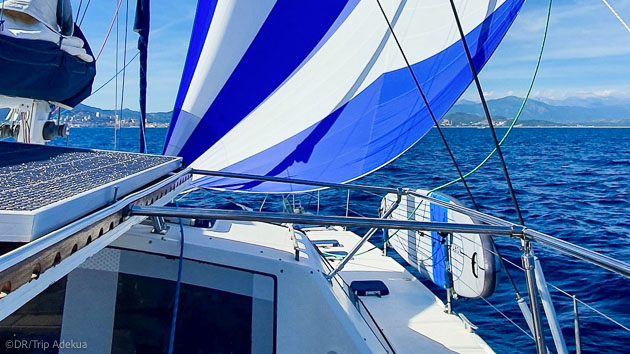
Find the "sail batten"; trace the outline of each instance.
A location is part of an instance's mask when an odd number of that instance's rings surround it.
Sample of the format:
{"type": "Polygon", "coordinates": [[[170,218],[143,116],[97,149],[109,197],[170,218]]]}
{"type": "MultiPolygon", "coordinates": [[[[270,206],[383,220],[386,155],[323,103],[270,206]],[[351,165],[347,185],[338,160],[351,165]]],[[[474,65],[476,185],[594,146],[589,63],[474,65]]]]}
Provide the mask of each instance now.
{"type": "MultiPolygon", "coordinates": [[[[338,2],[336,7],[318,3],[307,10],[311,18],[314,12],[323,15],[309,23],[300,18],[300,2],[286,2],[279,0],[273,6],[256,36],[214,99],[205,103],[209,108],[202,113],[176,109],[165,152],[181,156],[195,168],[346,183],[387,164],[412,146],[430,130],[433,123],[420,97],[376,3],[371,1],[338,2]],[[294,26],[292,35],[278,36],[278,27],[294,26]],[[300,44],[266,42],[270,36],[279,40],[303,40],[300,44]]],[[[388,1],[385,8],[432,108],[437,117],[442,117],[471,82],[472,78],[448,3],[436,1],[388,1]]],[[[522,5],[523,0],[459,1],[462,20],[477,68],[481,69],[501,41],[522,5]],[[479,7],[480,2],[491,7],[479,7]]],[[[269,183],[248,183],[206,176],[195,182],[208,187],[264,192],[287,192],[304,190],[304,186],[285,186],[269,183]]],[[[198,61],[194,75],[215,63],[198,61]]],[[[202,91],[193,96],[187,87],[185,101],[203,98],[202,91]]]]}

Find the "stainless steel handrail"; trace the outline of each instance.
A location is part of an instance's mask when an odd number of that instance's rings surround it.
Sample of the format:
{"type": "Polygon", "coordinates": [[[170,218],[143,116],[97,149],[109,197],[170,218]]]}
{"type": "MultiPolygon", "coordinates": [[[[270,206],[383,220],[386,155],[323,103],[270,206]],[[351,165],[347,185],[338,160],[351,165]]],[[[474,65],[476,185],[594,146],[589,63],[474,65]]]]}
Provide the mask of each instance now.
{"type": "Polygon", "coordinates": [[[180,207],[166,207],[138,206],[132,205],[129,209],[129,215],[185,217],[186,218],[227,220],[240,221],[254,221],[274,223],[286,223],[320,225],[335,225],[351,227],[404,229],[412,230],[480,234],[489,234],[509,236],[521,236],[523,231],[521,227],[510,227],[487,225],[426,222],[407,220],[328,216],[316,215],[246,211],[180,207]]]}
{"type": "MultiPolygon", "coordinates": [[[[476,231],[471,233],[485,233],[499,235],[519,236],[519,231],[524,231],[520,237],[563,253],[577,258],[630,279],[630,264],[537,231],[524,228],[514,223],[462,206],[442,201],[407,189],[371,186],[367,185],[345,184],[276,177],[263,176],[228,172],[210,171],[193,169],[191,173],[219,177],[304,185],[325,188],[356,190],[377,193],[387,193],[412,195],[426,200],[454,211],[462,213],[491,226],[503,228],[503,233],[492,231],[486,232],[476,231]]],[[[378,221],[383,222],[385,220],[365,218],[350,218],[358,221],[326,219],[321,222],[312,221],[313,224],[369,227],[374,227],[378,221]],[[363,224],[358,220],[366,220],[363,224]]],[[[408,224],[396,226],[381,226],[379,227],[454,232],[465,233],[469,231],[450,230],[446,227],[438,230],[440,226],[430,222],[433,226],[425,225],[412,227],[408,224]]],[[[268,219],[266,215],[260,215],[266,219],[247,219],[251,221],[290,222],[292,221],[283,221],[282,217],[268,219]]],[[[281,214],[286,218],[291,215],[281,214]]]]}
{"type": "MultiPolygon", "coordinates": [[[[630,279],[630,264],[621,261],[606,255],[596,252],[535,230],[524,228],[524,234],[526,239],[532,242],[548,247],[564,254],[572,256],[630,279]]],[[[464,214],[487,224],[501,226],[519,226],[519,225],[463,206],[450,203],[415,192],[409,191],[406,194],[421,198],[449,209],[464,214]]]]}
{"type": "Polygon", "coordinates": [[[577,258],[597,266],[621,275],[627,278],[630,278],[630,264],[624,262],[616,259],[571,243],[554,237],[531,229],[525,229],[525,237],[529,240],[560,252],[577,258]]]}
{"type": "MultiPolygon", "coordinates": [[[[515,237],[520,239],[525,251],[523,255],[526,264],[532,253],[529,243],[536,243],[559,252],[579,259],[630,279],[630,264],[540,232],[526,228],[518,224],[501,219],[460,205],[449,203],[409,189],[379,187],[366,185],[344,184],[277,177],[271,177],[237,173],[193,170],[193,173],[219,177],[264,181],[278,183],[286,183],[318,187],[317,214],[319,214],[319,191],[326,188],[343,189],[349,191],[346,200],[346,217],[322,217],[318,215],[315,219],[307,215],[280,214],[275,216],[268,215],[254,215],[249,212],[249,216],[239,215],[235,217],[234,212],[228,211],[229,215],[217,215],[217,210],[210,210],[215,217],[231,220],[241,220],[285,223],[290,222],[297,222],[311,224],[368,227],[372,228],[369,233],[376,228],[382,228],[469,233],[483,233],[506,236],[515,237]],[[395,194],[399,202],[401,195],[414,196],[429,202],[466,215],[495,229],[489,232],[479,231],[475,232],[461,224],[436,223],[432,222],[418,222],[414,220],[389,220],[366,218],[348,218],[350,190],[357,190],[372,194],[395,194]]],[[[573,297],[576,326],[579,326],[576,306],[575,297],[573,297]]],[[[147,212],[147,208],[132,207],[132,212],[147,212]]],[[[576,330],[577,349],[580,353],[579,327],[576,330]]],[[[528,275],[532,277],[527,285],[534,285],[533,274],[528,275]]],[[[534,289],[530,289],[530,297],[536,297],[534,289]]],[[[533,267],[526,267],[529,272],[533,273],[533,267]]],[[[336,274],[339,268],[331,274],[336,274]]]]}

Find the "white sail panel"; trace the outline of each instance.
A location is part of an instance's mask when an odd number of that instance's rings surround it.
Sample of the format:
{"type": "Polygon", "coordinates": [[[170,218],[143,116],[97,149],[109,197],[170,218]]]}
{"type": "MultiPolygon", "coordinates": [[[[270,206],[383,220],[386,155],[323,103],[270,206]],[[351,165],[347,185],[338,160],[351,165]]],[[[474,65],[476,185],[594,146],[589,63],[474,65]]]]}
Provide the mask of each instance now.
{"type": "MultiPolygon", "coordinates": [[[[193,113],[177,106],[167,140],[166,152],[179,154],[195,168],[338,182],[345,182],[369,173],[396,158],[421,138],[432,127],[432,121],[418,93],[376,1],[320,3],[279,1],[274,4],[257,34],[212,100],[204,91],[190,90],[183,80],[180,92],[186,102],[198,102],[208,110],[193,113]]],[[[408,57],[435,114],[440,118],[464,91],[472,79],[449,3],[436,0],[421,1],[382,1],[383,6],[408,57]]],[[[471,50],[478,70],[484,65],[510,26],[522,4],[522,0],[476,1],[456,1],[471,50]]],[[[267,192],[298,191],[301,187],[262,183],[248,183],[205,177],[196,182],[211,187],[267,192]]],[[[198,61],[192,70],[195,74],[205,72],[223,56],[218,52],[212,60],[198,61]]],[[[212,35],[220,41],[221,33],[212,35]]]]}
{"type": "Polygon", "coordinates": [[[173,136],[166,148],[165,154],[176,154],[181,148],[176,142],[185,142],[199,122],[229,77],[256,35],[274,4],[276,0],[262,0],[254,2],[234,1],[224,1],[213,4],[199,4],[207,14],[216,6],[207,32],[198,61],[209,65],[196,65],[182,105],[181,110],[184,116],[174,121],[173,136]],[[240,21],[232,21],[233,17],[240,21]]]}

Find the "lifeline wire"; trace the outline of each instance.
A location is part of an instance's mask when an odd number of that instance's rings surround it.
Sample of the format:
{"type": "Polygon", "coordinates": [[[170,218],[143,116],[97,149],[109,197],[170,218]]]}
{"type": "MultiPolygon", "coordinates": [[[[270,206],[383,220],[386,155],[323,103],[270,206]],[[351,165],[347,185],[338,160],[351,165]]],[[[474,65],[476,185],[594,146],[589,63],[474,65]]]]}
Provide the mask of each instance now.
{"type": "Polygon", "coordinates": [[[428,111],[440,136],[451,159],[461,179],[474,206],[477,208],[477,204],[460,169],[444,135],[434,114],[425,95],[406,55],[395,33],[390,21],[387,16],[379,0],[376,1],[393,37],[404,60],[413,80],[428,111]]]}
{"type": "MultiPolygon", "coordinates": [[[[601,317],[605,319],[627,331],[630,332],[630,328],[622,324],[608,315],[598,310],[592,306],[577,297],[576,299],[578,302],[584,305],[592,311],[599,315],[601,317]]],[[[564,290],[550,282],[547,282],[547,285],[551,287],[571,299],[572,299],[573,295],[564,290]]],[[[526,271],[521,266],[513,262],[506,258],[505,260],[511,265],[516,268],[522,271],[526,271]]]]}

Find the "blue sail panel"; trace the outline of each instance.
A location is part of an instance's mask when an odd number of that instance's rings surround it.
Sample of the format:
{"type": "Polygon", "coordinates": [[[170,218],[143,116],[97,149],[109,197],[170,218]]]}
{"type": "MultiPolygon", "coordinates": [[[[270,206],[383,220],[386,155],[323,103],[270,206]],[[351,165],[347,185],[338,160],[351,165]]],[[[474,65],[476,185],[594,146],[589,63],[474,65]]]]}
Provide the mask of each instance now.
{"type": "MultiPolygon", "coordinates": [[[[290,6],[279,0],[261,17],[259,29],[248,35],[249,46],[232,56],[238,60],[231,66],[219,61],[220,55],[215,55],[212,69],[223,65],[231,70],[217,87],[202,91],[193,85],[186,87],[180,115],[174,116],[164,152],[183,156],[185,162],[196,168],[343,183],[363,176],[394,160],[421,139],[432,127],[433,123],[377,6],[370,2],[350,2],[307,9],[309,14],[321,14],[315,21],[298,20],[302,14],[296,2],[290,6]],[[294,32],[294,36],[284,35],[278,38],[282,43],[269,43],[269,37],[277,36],[277,27],[308,26],[294,32]],[[298,46],[289,42],[302,40],[298,46]]],[[[472,77],[448,3],[431,0],[423,2],[417,1],[392,2],[386,10],[435,115],[440,119],[471,83],[472,77]],[[444,18],[431,20],[429,10],[436,12],[444,18]]],[[[520,9],[523,0],[475,1],[475,6],[465,6],[468,1],[459,1],[460,13],[475,65],[480,71],[498,46],[520,9]]],[[[295,192],[307,190],[309,186],[301,186],[233,180],[206,176],[196,180],[197,184],[207,187],[258,192],[295,192]]],[[[208,63],[200,59],[195,72],[208,63]]]]}

